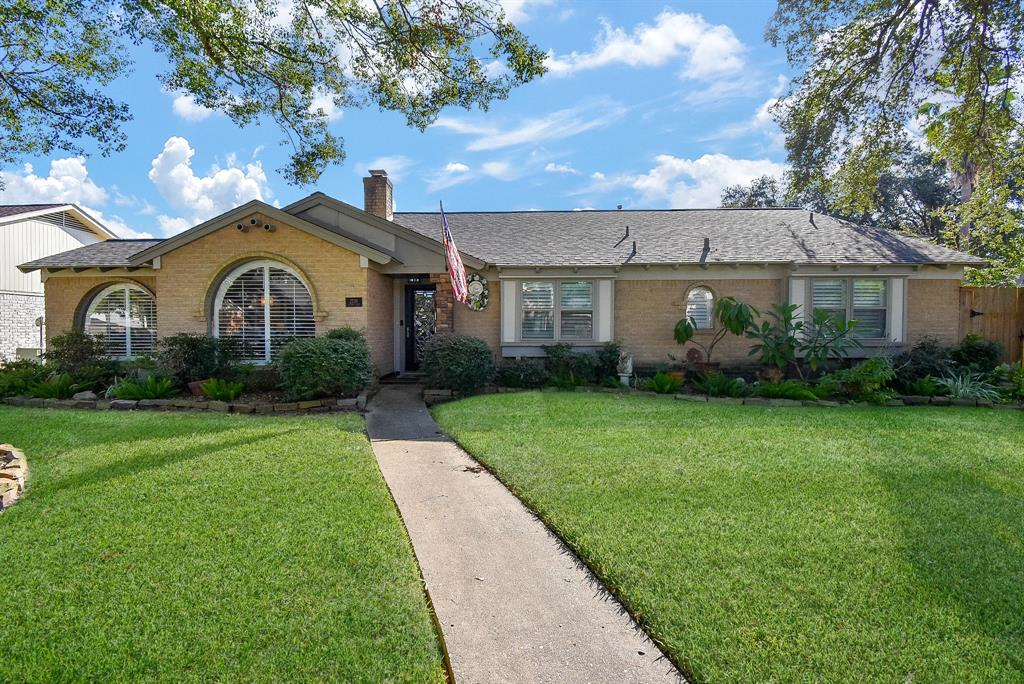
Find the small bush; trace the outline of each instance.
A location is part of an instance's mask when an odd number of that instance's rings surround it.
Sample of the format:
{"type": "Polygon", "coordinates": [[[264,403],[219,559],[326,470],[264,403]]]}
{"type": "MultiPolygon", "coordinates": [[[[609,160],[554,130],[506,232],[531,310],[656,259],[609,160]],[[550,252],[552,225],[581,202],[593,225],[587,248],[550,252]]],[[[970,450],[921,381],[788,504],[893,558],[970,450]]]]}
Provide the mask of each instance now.
{"type": "Polygon", "coordinates": [[[596,354],[576,352],[569,343],[560,343],[543,347],[546,355],[544,363],[553,384],[562,387],[569,387],[583,385],[596,381],[599,360],[596,354]]]}
{"type": "Polygon", "coordinates": [[[47,341],[47,348],[43,356],[46,363],[52,370],[73,375],[83,367],[100,365],[102,361],[106,359],[106,352],[104,342],[99,338],[80,331],[70,331],[51,338],[47,341]]]}
{"type": "Polygon", "coordinates": [[[1009,364],[1002,364],[992,373],[994,384],[998,385],[1001,391],[1007,399],[1019,401],[1024,401],[1024,366],[1019,362],[1009,364]]]}
{"type": "Polygon", "coordinates": [[[616,342],[606,342],[594,352],[595,359],[595,368],[596,380],[602,383],[609,378],[614,379],[618,385],[618,368],[622,352],[621,345],[616,342]]]}
{"type": "Polygon", "coordinates": [[[183,386],[191,382],[213,378],[222,378],[227,376],[237,358],[237,346],[234,341],[201,334],[180,333],[160,339],[158,344],[157,365],[161,371],[171,377],[179,384],[183,386]]]}
{"type": "Polygon", "coordinates": [[[748,388],[742,380],[729,377],[720,372],[705,372],[694,383],[694,387],[701,393],[714,397],[742,397],[748,395],[748,388]]]}
{"type": "Polygon", "coordinates": [[[325,337],[332,339],[359,342],[367,345],[367,342],[365,330],[357,329],[348,326],[344,326],[339,328],[333,329],[327,332],[325,337]]]}
{"type": "Polygon", "coordinates": [[[372,360],[367,345],[359,341],[333,339],[325,337],[295,339],[283,348],[277,358],[283,387],[290,397],[297,400],[340,396],[360,391],[369,385],[373,376],[372,360]]]}
{"type": "Polygon", "coordinates": [[[83,391],[83,386],[75,383],[71,375],[67,373],[53,373],[43,381],[34,383],[29,389],[30,396],[35,398],[54,399],[71,399],[76,392],[83,391]]]}
{"type": "Polygon", "coordinates": [[[941,377],[947,374],[952,370],[951,347],[945,345],[934,338],[925,338],[909,350],[897,356],[892,362],[896,373],[895,384],[908,393],[918,394],[910,391],[911,384],[917,380],[927,377],[941,377]]]}
{"type": "Polygon", "coordinates": [[[787,380],[779,382],[764,382],[758,383],[754,389],[754,393],[758,396],[766,398],[786,399],[803,401],[804,400],[810,401],[817,400],[818,396],[810,389],[806,383],[796,380],[787,380]]]}
{"type": "Polygon", "coordinates": [[[44,365],[35,361],[27,360],[19,360],[6,363],[0,369],[0,398],[11,396],[28,396],[32,386],[46,379],[50,372],[44,365]]]}
{"type": "Polygon", "coordinates": [[[232,374],[232,379],[242,384],[244,392],[259,393],[275,392],[282,389],[283,384],[279,368],[274,364],[270,364],[259,366],[251,364],[242,364],[236,366],[232,374]]]}
{"type": "Polygon", "coordinates": [[[939,385],[931,375],[918,378],[903,387],[909,395],[931,397],[938,396],[941,390],[939,385]]]}
{"type": "Polygon", "coordinates": [[[679,391],[682,384],[682,380],[663,371],[659,371],[653,376],[644,381],[643,388],[660,394],[673,394],[679,391]]]}
{"type": "Polygon", "coordinates": [[[982,375],[964,370],[946,376],[935,381],[949,396],[956,399],[998,401],[1001,397],[997,387],[984,380],[982,375]]]}
{"type": "Polygon", "coordinates": [[[201,390],[205,396],[212,400],[223,401],[232,401],[241,395],[243,387],[242,383],[228,381],[215,378],[204,383],[200,386],[201,390]]]}
{"type": "Polygon", "coordinates": [[[495,380],[496,368],[493,353],[484,341],[476,337],[456,335],[440,335],[434,337],[428,344],[424,354],[422,370],[429,384],[434,387],[456,391],[462,393],[472,393],[478,391],[495,380]]]}
{"type": "Polygon", "coordinates": [[[498,372],[498,381],[502,386],[517,388],[538,388],[544,385],[548,379],[548,375],[541,360],[531,359],[516,359],[505,364],[498,372]]]}
{"type": "Polygon", "coordinates": [[[115,382],[118,377],[124,375],[126,371],[126,366],[124,362],[112,359],[100,359],[96,364],[83,366],[78,369],[73,375],[74,380],[84,388],[98,393],[102,393],[115,382]]]}
{"type": "Polygon", "coordinates": [[[174,381],[169,378],[151,375],[143,382],[132,380],[122,380],[112,387],[111,393],[114,398],[124,400],[146,400],[171,398],[175,392],[174,381]]]}
{"type": "Polygon", "coordinates": [[[990,373],[1000,365],[1002,357],[1002,346],[997,342],[985,339],[977,335],[970,334],[966,336],[962,342],[951,350],[950,356],[952,361],[960,368],[969,370],[974,373],[990,373]]]}
{"type": "Polygon", "coordinates": [[[823,376],[815,390],[816,394],[821,397],[831,397],[876,403],[881,403],[896,396],[894,392],[885,388],[896,377],[891,360],[886,356],[877,356],[861,362],[850,368],[839,370],[823,376]]]}

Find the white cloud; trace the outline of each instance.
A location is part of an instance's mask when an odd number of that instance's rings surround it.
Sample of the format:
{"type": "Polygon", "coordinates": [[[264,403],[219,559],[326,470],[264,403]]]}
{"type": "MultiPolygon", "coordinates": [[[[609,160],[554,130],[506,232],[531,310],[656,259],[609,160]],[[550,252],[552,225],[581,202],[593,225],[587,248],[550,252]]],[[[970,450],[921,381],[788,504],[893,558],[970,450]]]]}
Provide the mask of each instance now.
{"type": "Polygon", "coordinates": [[[12,172],[0,172],[5,187],[0,193],[0,201],[11,204],[30,203],[74,203],[82,205],[102,205],[107,201],[109,193],[90,179],[84,156],[51,160],[47,176],[38,176],[31,164],[25,164],[22,173],[12,172]]]}
{"type": "Polygon", "coordinates": [[[625,115],[627,108],[618,104],[605,103],[594,107],[577,107],[560,110],[539,118],[529,118],[510,128],[503,129],[491,124],[483,124],[452,117],[441,117],[431,126],[451,130],[457,133],[474,137],[467,146],[468,151],[494,150],[523,144],[562,139],[605,126],[625,115]]]}
{"type": "Polygon", "coordinates": [[[510,180],[516,176],[511,163],[504,161],[490,161],[482,164],[481,169],[484,174],[500,180],[510,180]]]}
{"type": "Polygon", "coordinates": [[[530,19],[530,10],[536,7],[553,5],[555,0],[500,0],[500,4],[505,14],[507,20],[513,23],[522,23],[530,19]]]}
{"type": "Polygon", "coordinates": [[[708,79],[740,71],[744,65],[743,54],[747,49],[728,26],[710,24],[700,15],[665,10],[655,18],[655,25],[639,24],[630,33],[602,19],[602,32],[596,37],[594,49],[588,52],[574,52],[560,56],[550,52],[546,63],[552,75],[569,75],[581,71],[599,68],[614,64],[622,64],[633,67],[646,67],[659,66],[680,57],[683,62],[680,77],[695,79],[708,79]]]}
{"type": "Polygon", "coordinates": [[[467,181],[474,177],[469,166],[460,162],[450,162],[442,168],[436,171],[426,178],[428,192],[435,192],[467,181]]]}
{"type": "Polygon", "coordinates": [[[332,95],[318,90],[313,96],[309,110],[314,113],[319,110],[331,122],[337,121],[341,119],[344,112],[342,108],[337,105],[332,95]]]}
{"type": "Polygon", "coordinates": [[[606,177],[604,173],[596,171],[591,174],[591,179],[598,181],[603,181],[606,177]]]}
{"type": "Polygon", "coordinates": [[[175,114],[186,121],[193,122],[197,122],[202,121],[210,117],[215,112],[196,102],[192,95],[180,94],[173,99],[172,108],[175,114]]]}
{"type": "Polygon", "coordinates": [[[195,151],[184,137],[174,136],[166,141],[162,150],[152,161],[149,177],[161,194],[171,207],[186,214],[183,218],[163,216],[157,217],[163,228],[176,231],[186,223],[194,225],[253,199],[267,200],[272,194],[269,187],[266,174],[258,161],[241,165],[233,155],[229,155],[225,168],[214,164],[207,175],[197,176],[191,165],[195,151]]]}
{"type": "Polygon", "coordinates": [[[549,162],[544,166],[544,171],[549,173],[570,174],[575,175],[579,173],[570,163],[561,163],[549,162]]]}
{"type": "Polygon", "coordinates": [[[600,180],[575,194],[588,194],[592,192],[601,192],[620,187],[633,188],[647,203],[666,203],[673,208],[707,208],[719,206],[721,192],[726,186],[741,183],[747,183],[762,175],[782,176],[786,166],[767,159],[753,160],[732,158],[724,154],[707,154],[695,159],[678,158],[671,155],[660,155],[655,158],[656,166],[645,174],[617,176],[600,180]]]}
{"type": "Polygon", "coordinates": [[[771,109],[780,101],[777,97],[772,97],[763,102],[749,119],[737,123],[727,124],[700,139],[704,141],[725,140],[731,140],[752,135],[762,136],[768,140],[773,147],[781,148],[784,146],[785,136],[774,120],[771,109]]]}
{"type": "Polygon", "coordinates": [[[415,166],[417,162],[409,157],[402,155],[392,155],[379,157],[367,162],[361,162],[353,168],[354,172],[358,175],[362,176],[370,169],[384,169],[393,182],[400,180],[411,167],[415,166]]]}

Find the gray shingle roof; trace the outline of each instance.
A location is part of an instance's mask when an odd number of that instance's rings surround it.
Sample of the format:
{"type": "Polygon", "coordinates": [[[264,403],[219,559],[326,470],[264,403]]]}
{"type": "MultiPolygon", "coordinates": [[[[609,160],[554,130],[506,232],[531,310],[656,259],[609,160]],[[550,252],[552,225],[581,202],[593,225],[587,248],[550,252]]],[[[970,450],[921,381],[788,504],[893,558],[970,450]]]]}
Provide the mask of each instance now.
{"type": "Polygon", "coordinates": [[[130,257],[161,242],[163,240],[141,240],[113,239],[87,245],[71,250],[42,258],[22,265],[18,268],[27,269],[79,267],[121,267],[128,266],[130,257]]]}
{"type": "MultiPolygon", "coordinates": [[[[696,209],[688,210],[569,211],[446,213],[458,249],[499,266],[528,266],[719,263],[884,264],[922,264],[926,263],[983,264],[981,259],[883,229],[860,226],[825,215],[798,209],[696,209]],[[708,238],[710,250],[704,254],[704,238],[708,238]],[[632,254],[635,239],[637,253],[632,254]]],[[[436,240],[440,235],[440,221],[437,213],[395,213],[395,222],[436,240]]]]}
{"type": "Polygon", "coordinates": [[[59,207],[66,206],[65,204],[21,204],[19,205],[0,205],[0,218],[19,215],[19,214],[28,213],[59,207]]]}

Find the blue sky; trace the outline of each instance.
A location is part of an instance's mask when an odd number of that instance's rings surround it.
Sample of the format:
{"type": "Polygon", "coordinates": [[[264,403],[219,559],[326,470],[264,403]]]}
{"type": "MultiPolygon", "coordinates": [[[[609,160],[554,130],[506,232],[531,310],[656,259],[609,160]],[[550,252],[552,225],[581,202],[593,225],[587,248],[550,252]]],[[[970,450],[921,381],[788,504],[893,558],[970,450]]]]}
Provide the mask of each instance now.
{"type": "Polygon", "coordinates": [[[361,207],[361,178],[368,168],[385,168],[393,178],[398,211],[434,210],[441,199],[449,211],[599,208],[651,208],[716,206],[722,186],[781,171],[786,154],[766,108],[785,90],[789,74],[783,52],[764,43],[763,32],[775,2],[569,2],[565,0],[502,0],[510,15],[530,38],[550,54],[551,74],[513,91],[508,100],[494,103],[488,113],[451,108],[425,133],[405,126],[403,116],[373,109],[332,111],[331,130],[344,138],[347,155],[344,165],[327,171],[315,187],[290,187],[276,171],[287,160],[288,148],[278,145],[282,135],[272,124],[239,129],[221,115],[202,110],[182,96],[162,91],[155,75],[162,67],[158,56],[138,50],[134,74],[113,85],[113,94],[129,103],[135,119],[127,125],[128,149],[113,156],[30,158],[24,166],[5,169],[0,203],[56,201],[80,203],[124,237],[171,235],[255,197],[283,206],[317,189],[361,207]]]}

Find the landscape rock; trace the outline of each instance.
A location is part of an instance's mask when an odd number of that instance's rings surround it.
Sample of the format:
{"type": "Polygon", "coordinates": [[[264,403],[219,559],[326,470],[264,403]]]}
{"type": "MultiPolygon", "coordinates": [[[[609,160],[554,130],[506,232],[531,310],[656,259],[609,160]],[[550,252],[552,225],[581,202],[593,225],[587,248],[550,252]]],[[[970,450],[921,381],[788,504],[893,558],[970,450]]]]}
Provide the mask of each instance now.
{"type": "Polygon", "coordinates": [[[293,412],[298,410],[298,402],[286,402],[284,403],[278,403],[274,404],[274,412],[293,412]]]}
{"type": "Polygon", "coordinates": [[[765,398],[757,397],[749,397],[744,399],[744,405],[757,405],[766,406],[770,405],[770,400],[765,398]]]}
{"type": "Polygon", "coordinates": [[[222,412],[229,412],[229,403],[222,401],[209,401],[208,406],[209,410],[213,411],[222,412]]]}
{"type": "MultiPolygon", "coordinates": [[[[673,396],[678,400],[696,402],[707,402],[707,397],[703,395],[683,394],[677,394],[673,396]]],[[[654,396],[666,398],[672,396],[672,395],[654,393],[654,396]]]]}
{"type": "Polygon", "coordinates": [[[82,391],[84,392],[79,392],[73,395],[73,399],[77,400],[96,401],[99,397],[95,392],[91,391],[82,391]]]}
{"type": "Polygon", "coordinates": [[[937,396],[931,398],[931,404],[938,406],[948,406],[952,403],[950,397],[945,397],[937,396]]]}
{"type": "Polygon", "coordinates": [[[251,404],[241,403],[234,403],[230,405],[230,410],[235,413],[246,414],[254,413],[255,405],[251,404]]]}
{"type": "Polygon", "coordinates": [[[118,410],[133,410],[137,408],[138,401],[132,400],[119,400],[115,399],[110,402],[111,409],[118,410]]]}
{"type": "Polygon", "coordinates": [[[307,400],[298,402],[298,410],[306,410],[314,408],[320,408],[322,405],[320,400],[307,400]]]}
{"type": "Polygon", "coordinates": [[[926,396],[914,395],[907,395],[902,397],[903,403],[906,405],[926,405],[930,402],[930,398],[926,396]]]}
{"type": "Polygon", "coordinates": [[[365,410],[368,400],[368,394],[365,392],[363,392],[358,395],[357,399],[356,408],[361,411],[365,410]]]}
{"type": "Polygon", "coordinates": [[[357,410],[358,398],[343,398],[337,400],[337,408],[345,410],[357,410]]]}

